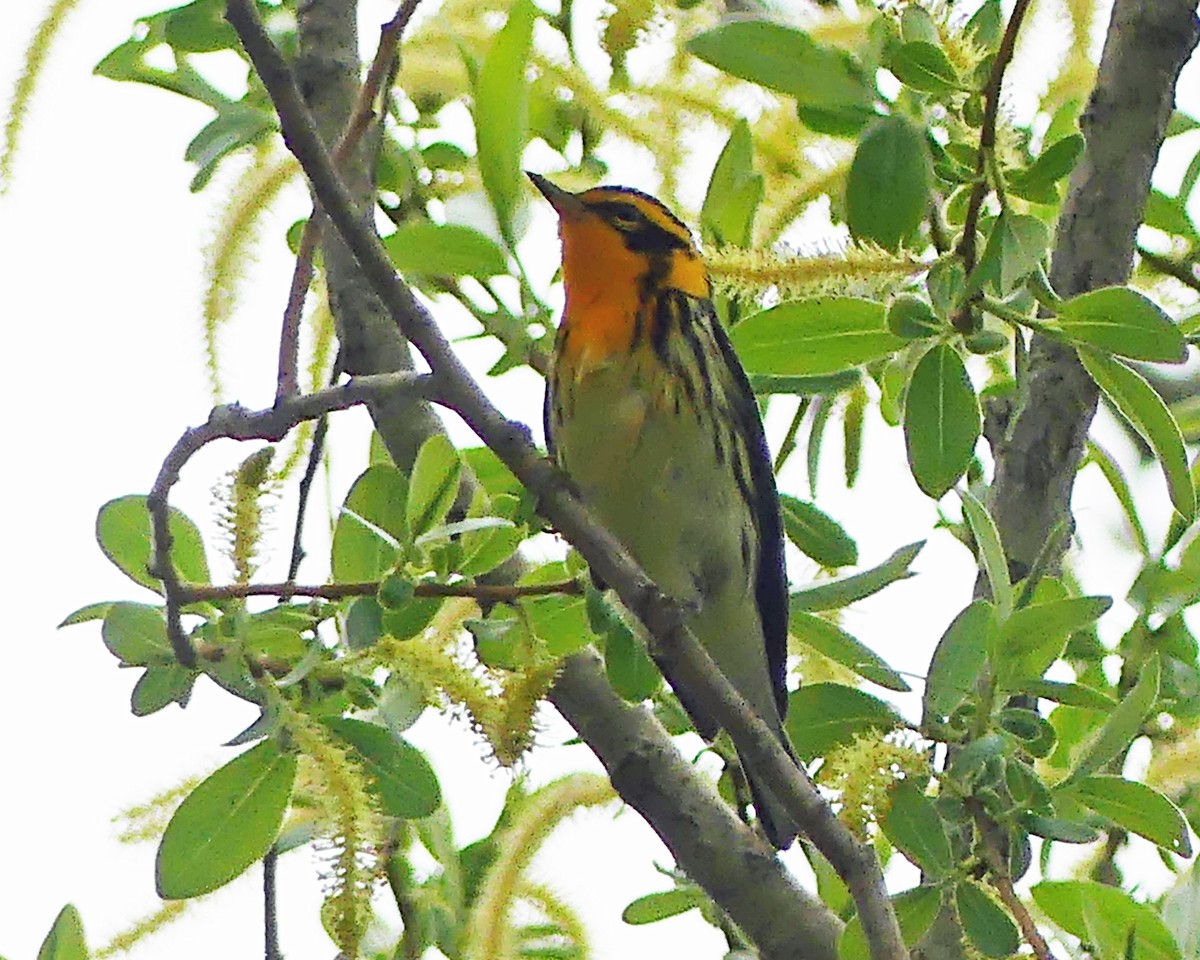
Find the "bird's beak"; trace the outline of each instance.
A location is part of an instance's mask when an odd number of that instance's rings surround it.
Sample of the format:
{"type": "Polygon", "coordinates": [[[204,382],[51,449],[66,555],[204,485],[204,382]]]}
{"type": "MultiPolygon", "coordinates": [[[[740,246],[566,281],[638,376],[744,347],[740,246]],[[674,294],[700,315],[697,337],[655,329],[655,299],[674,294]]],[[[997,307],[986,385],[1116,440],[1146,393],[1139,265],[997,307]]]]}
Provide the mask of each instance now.
{"type": "Polygon", "coordinates": [[[562,189],[537,173],[526,171],[528,177],[551,205],[562,219],[578,219],[586,213],[587,208],[577,195],[562,189]]]}

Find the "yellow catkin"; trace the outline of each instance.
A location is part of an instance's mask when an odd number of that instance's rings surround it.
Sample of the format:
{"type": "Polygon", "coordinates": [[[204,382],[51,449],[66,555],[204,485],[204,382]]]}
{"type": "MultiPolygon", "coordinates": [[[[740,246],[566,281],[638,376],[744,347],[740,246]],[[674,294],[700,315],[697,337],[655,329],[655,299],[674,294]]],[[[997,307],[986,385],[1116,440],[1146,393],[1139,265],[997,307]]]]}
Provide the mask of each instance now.
{"type": "Polygon", "coordinates": [[[576,912],[560,898],[556,892],[548,886],[524,880],[518,885],[517,895],[522,901],[530,904],[538,909],[550,923],[554,924],[561,932],[561,937],[568,941],[572,950],[572,956],[585,960],[591,955],[586,929],[576,912]]]}
{"type": "Polygon", "coordinates": [[[819,774],[820,783],[840,794],[838,818],[859,836],[865,838],[869,835],[870,827],[887,809],[892,786],[899,780],[913,779],[923,783],[930,775],[928,754],[911,745],[896,742],[874,734],[857,736],[850,744],[837,748],[827,756],[819,774]]]}
{"type": "Polygon", "coordinates": [[[109,942],[95,951],[93,955],[94,960],[105,960],[110,957],[127,952],[147,938],[156,933],[171,923],[181,918],[189,906],[202,898],[196,898],[191,900],[163,901],[159,909],[139,920],[130,927],[114,936],[109,942]]]}
{"type": "Polygon", "coordinates": [[[257,553],[264,531],[263,524],[268,508],[263,501],[274,492],[270,469],[275,448],[268,445],[254,452],[235,469],[229,472],[224,483],[213,489],[218,505],[218,523],[227,538],[225,551],[234,567],[236,583],[248,584],[258,567],[257,553]]]}
{"type": "Polygon", "coordinates": [[[467,932],[463,952],[464,960],[508,960],[512,955],[512,932],[509,920],[509,911],[520,890],[521,879],[531,860],[553,830],[565,817],[579,808],[602,805],[615,799],[615,793],[606,778],[593,774],[576,773],[552,782],[531,795],[514,811],[509,825],[499,837],[496,857],[482,882],[479,893],[467,922],[467,932]]]}
{"type": "Polygon", "coordinates": [[[39,80],[47,62],[50,47],[61,31],[69,15],[78,5],[79,0],[55,0],[39,23],[23,56],[21,70],[14,85],[8,111],[3,128],[3,146],[0,150],[0,197],[5,194],[12,179],[12,172],[27,114],[39,80]]]}
{"type": "Polygon", "coordinates": [[[219,402],[222,396],[217,340],[221,328],[231,316],[237,300],[239,285],[245,275],[259,219],[285,186],[297,177],[299,167],[293,156],[279,157],[268,151],[256,151],[254,162],[236,180],[204,256],[205,291],[201,302],[207,368],[213,402],[219,402]]]}
{"type": "Polygon", "coordinates": [[[1168,744],[1156,743],[1145,777],[1146,783],[1176,798],[1187,790],[1195,787],[1197,780],[1196,771],[1200,762],[1200,737],[1193,731],[1168,744]]]}
{"type": "Polygon", "coordinates": [[[123,843],[135,843],[157,840],[161,837],[171,816],[182,800],[197,787],[204,777],[195,775],[152,797],[144,803],[126,809],[114,816],[112,821],[118,828],[117,839],[123,843]]]}
{"type": "Polygon", "coordinates": [[[806,257],[786,257],[772,251],[745,250],[729,247],[706,252],[706,259],[716,292],[756,300],[773,289],[784,300],[829,290],[833,284],[843,291],[849,286],[886,290],[898,279],[913,275],[928,268],[929,264],[910,253],[892,253],[872,244],[849,244],[841,253],[806,257]]]}
{"type": "Polygon", "coordinates": [[[330,933],[344,955],[355,956],[371,914],[370,900],[374,878],[373,862],[382,840],[381,821],[368,790],[365,775],[359,766],[323,726],[292,707],[283,705],[280,717],[302,754],[311,760],[320,781],[313,788],[313,799],[320,807],[333,850],[328,877],[329,889],[324,908],[330,933]]]}

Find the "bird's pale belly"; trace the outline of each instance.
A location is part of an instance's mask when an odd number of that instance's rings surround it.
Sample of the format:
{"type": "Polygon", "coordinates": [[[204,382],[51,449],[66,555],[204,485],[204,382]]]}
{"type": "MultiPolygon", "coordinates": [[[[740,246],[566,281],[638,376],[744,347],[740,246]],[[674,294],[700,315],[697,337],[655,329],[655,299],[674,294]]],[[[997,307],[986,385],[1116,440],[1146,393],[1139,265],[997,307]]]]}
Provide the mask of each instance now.
{"type": "Polygon", "coordinates": [[[664,591],[690,604],[704,605],[718,598],[751,597],[753,580],[748,555],[754,534],[749,508],[742,498],[728,465],[717,463],[708,416],[699,418],[685,404],[677,415],[672,396],[634,387],[624,369],[601,369],[575,383],[571,410],[554,437],[558,458],[582,496],[664,591]]]}

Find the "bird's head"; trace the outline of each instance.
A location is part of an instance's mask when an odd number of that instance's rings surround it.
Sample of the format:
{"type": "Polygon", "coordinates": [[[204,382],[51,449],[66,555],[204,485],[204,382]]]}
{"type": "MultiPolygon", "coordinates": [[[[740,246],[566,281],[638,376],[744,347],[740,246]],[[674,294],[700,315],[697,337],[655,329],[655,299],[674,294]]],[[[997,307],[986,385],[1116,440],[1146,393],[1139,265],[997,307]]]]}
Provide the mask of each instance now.
{"type": "Polygon", "coordinates": [[[557,212],[563,249],[563,277],[568,296],[603,297],[606,291],[640,290],[646,284],[656,288],[674,288],[699,298],[711,296],[705,265],[686,225],[654,197],[628,187],[598,186],[576,194],[562,189],[536,173],[528,173],[529,178],[557,212]]]}

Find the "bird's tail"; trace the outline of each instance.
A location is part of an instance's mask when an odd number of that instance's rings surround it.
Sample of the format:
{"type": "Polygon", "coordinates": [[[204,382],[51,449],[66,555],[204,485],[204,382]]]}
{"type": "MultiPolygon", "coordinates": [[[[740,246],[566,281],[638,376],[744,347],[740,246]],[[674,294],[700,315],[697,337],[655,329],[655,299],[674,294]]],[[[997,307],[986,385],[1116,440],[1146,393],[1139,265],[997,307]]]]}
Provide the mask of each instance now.
{"type": "MultiPolygon", "coordinates": [[[[766,837],[775,848],[782,850],[790,846],[800,831],[795,820],[785,807],[765,785],[769,780],[765,777],[760,777],[743,761],[743,767],[756,811],[766,837]]],[[[794,762],[799,763],[785,733],[780,728],[776,732],[781,743],[794,762]]]]}

